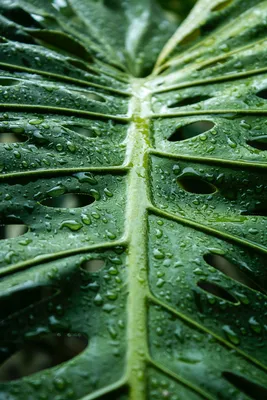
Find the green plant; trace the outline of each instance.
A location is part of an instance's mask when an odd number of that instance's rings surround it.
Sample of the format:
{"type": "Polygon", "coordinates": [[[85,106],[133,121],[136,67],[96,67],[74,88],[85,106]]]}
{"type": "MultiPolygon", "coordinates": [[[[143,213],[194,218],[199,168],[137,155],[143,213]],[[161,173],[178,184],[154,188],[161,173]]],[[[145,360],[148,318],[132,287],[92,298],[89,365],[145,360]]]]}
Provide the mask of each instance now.
{"type": "Polygon", "coordinates": [[[14,381],[0,383],[0,398],[4,400],[129,399],[133,400],[256,399],[266,399],[266,300],[267,274],[266,270],[267,128],[265,117],[267,106],[266,44],[267,0],[200,0],[185,19],[194,2],[145,0],[1,0],[0,86],[1,198],[2,240],[0,244],[1,261],[1,362],[22,347],[24,359],[30,348],[50,336],[45,348],[53,340],[73,337],[88,342],[87,346],[57,360],[54,366],[14,381]]]}

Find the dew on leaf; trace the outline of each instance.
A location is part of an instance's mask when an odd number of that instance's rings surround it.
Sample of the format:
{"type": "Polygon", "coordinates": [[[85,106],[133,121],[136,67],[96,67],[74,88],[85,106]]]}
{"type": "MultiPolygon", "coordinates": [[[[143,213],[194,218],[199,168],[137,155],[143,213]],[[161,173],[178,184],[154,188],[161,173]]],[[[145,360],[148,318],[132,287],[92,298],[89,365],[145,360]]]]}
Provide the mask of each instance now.
{"type": "Polygon", "coordinates": [[[30,121],[29,119],[29,124],[34,125],[39,125],[43,123],[44,121],[44,119],[31,119],[30,121]]]}
{"type": "Polygon", "coordinates": [[[82,223],[79,222],[75,220],[67,220],[63,221],[60,225],[60,229],[64,228],[65,227],[66,227],[72,231],[77,231],[81,229],[83,227],[82,223]]]}
{"type": "Polygon", "coordinates": [[[66,188],[62,185],[58,185],[54,187],[47,191],[46,194],[50,197],[57,197],[62,195],[66,192],[66,188]]]}
{"type": "Polygon", "coordinates": [[[229,325],[224,325],[222,328],[226,336],[230,341],[232,343],[236,345],[238,345],[240,342],[240,340],[238,336],[229,325]]]}
{"type": "Polygon", "coordinates": [[[87,183],[87,182],[91,184],[92,185],[94,185],[98,183],[95,177],[89,172],[80,172],[82,173],[77,173],[73,175],[74,177],[78,179],[80,183],[87,183]]]}
{"type": "Polygon", "coordinates": [[[81,215],[81,219],[83,223],[87,225],[91,225],[92,221],[89,215],[84,213],[82,214],[81,215]]]}
{"type": "Polygon", "coordinates": [[[155,248],[153,251],[153,255],[155,259],[164,259],[165,257],[165,255],[161,249],[155,248]]]}
{"type": "Polygon", "coordinates": [[[94,299],[94,304],[98,306],[102,306],[104,302],[102,296],[99,294],[97,294],[94,299]]]}
{"type": "Polygon", "coordinates": [[[250,317],[249,322],[248,320],[249,324],[249,325],[252,330],[257,333],[260,333],[262,329],[260,324],[256,319],[255,317],[250,317]]]}

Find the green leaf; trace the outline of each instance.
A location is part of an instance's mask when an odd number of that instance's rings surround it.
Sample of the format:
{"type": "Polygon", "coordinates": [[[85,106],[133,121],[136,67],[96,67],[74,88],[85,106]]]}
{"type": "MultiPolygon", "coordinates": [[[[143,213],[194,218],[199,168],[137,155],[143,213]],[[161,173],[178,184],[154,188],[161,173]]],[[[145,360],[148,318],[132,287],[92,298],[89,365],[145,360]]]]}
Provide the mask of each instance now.
{"type": "Polygon", "coordinates": [[[267,365],[266,319],[267,265],[266,209],[267,195],[267,85],[266,46],[267,0],[199,0],[194,7],[195,1],[131,0],[0,0],[0,171],[0,219],[0,294],[0,398],[4,400],[127,400],[266,399],[267,395],[266,373],[267,365]]]}

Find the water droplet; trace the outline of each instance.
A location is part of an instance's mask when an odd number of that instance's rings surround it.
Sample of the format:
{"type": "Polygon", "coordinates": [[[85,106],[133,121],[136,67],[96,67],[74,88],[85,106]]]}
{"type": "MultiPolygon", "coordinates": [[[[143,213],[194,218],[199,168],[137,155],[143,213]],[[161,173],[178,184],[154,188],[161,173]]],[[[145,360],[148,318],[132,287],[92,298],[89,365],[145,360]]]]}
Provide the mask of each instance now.
{"type": "Polygon", "coordinates": [[[255,319],[256,318],[252,316],[249,320],[250,321],[248,321],[251,328],[254,332],[259,333],[260,333],[262,328],[261,327],[260,323],[255,319]]]}
{"type": "Polygon", "coordinates": [[[57,197],[64,194],[66,192],[66,188],[62,185],[58,185],[54,187],[47,191],[47,195],[49,195],[49,197],[57,197]]]}
{"type": "Polygon", "coordinates": [[[29,119],[29,124],[34,125],[38,125],[43,124],[41,123],[45,120],[41,119],[31,119],[30,121],[29,119]]]}
{"type": "Polygon", "coordinates": [[[53,383],[56,389],[60,390],[61,391],[65,389],[66,385],[66,383],[63,378],[59,377],[55,377],[57,378],[54,378],[53,383]]]}
{"type": "Polygon", "coordinates": [[[89,172],[82,172],[72,175],[77,178],[80,181],[78,182],[84,183],[88,182],[89,183],[92,185],[94,185],[98,183],[95,177],[89,172]]]}
{"type": "Polygon", "coordinates": [[[90,225],[92,222],[90,216],[86,214],[81,214],[81,218],[83,223],[87,225],[90,225]]]}
{"type": "Polygon", "coordinates": [[[97,294],[94,299],[94,304],[98,306],[102,306],[103,304],[103,299],[100,294],[97,294]]]}
{"type": "Polygon", "coordinates": [[[165,256],[162,250],[158,249],[154,249],[153,251],[153,255],[155,259],[164,259],[165,257],[165,256]]]}
{"type": "Polygon", "coordinates": [[[238,345],[240,342],[240,340],[236,333],[235,333],[229,325],[224,325],[222,328],[226,336],[233,344],[238,345]]]}
{"type": "Polygon", "coordinates": [[[84,226],[81,223],[75,220],[66,220],[61,223],[60,228],[61,229],[65,227],[66,227],[73,231],[77,231],[81,229],[84,226]]]}

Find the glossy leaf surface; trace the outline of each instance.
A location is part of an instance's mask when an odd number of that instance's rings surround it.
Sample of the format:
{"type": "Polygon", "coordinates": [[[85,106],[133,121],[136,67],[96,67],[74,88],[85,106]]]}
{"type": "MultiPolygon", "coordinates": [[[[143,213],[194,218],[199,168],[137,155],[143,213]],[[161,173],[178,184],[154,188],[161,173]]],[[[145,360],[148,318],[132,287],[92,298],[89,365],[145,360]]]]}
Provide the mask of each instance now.
{"type": "Polygon", "coordinates": [[[267,212],[267,94],[266,44],[267,0],[205,0],[182,2],[154,0],[0,0],[0,197],[0,304],[0,398],[4,400],[93,400],[128,400],[267,399],[267,344],[266,340],[267,252],[266,220],[267,212]],[[47,359],[53,353],[53,361],[47,359]]]}

